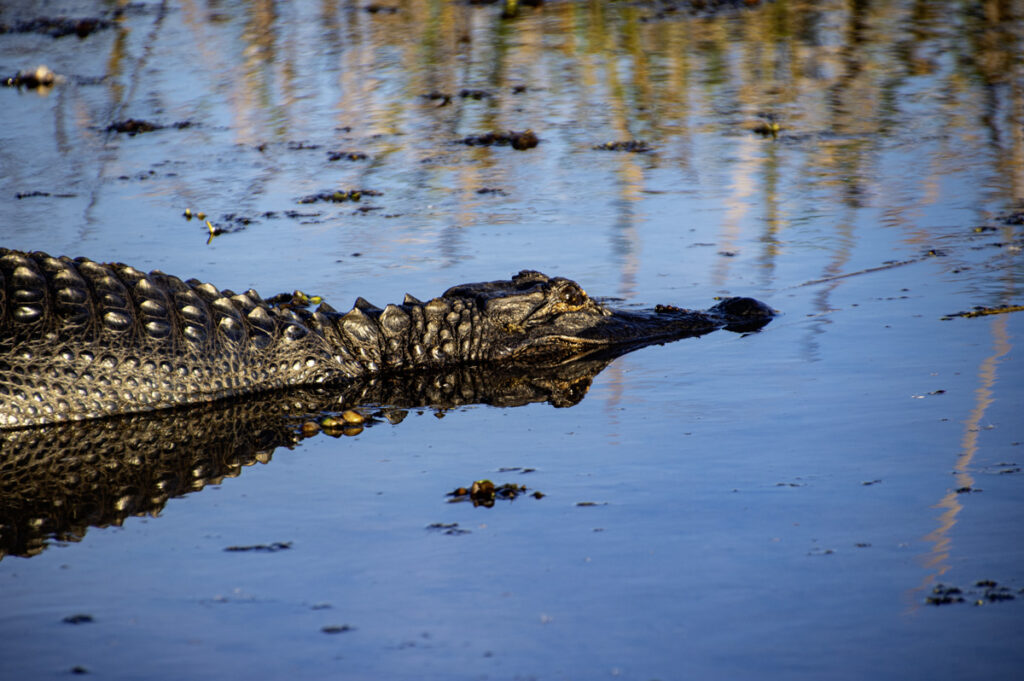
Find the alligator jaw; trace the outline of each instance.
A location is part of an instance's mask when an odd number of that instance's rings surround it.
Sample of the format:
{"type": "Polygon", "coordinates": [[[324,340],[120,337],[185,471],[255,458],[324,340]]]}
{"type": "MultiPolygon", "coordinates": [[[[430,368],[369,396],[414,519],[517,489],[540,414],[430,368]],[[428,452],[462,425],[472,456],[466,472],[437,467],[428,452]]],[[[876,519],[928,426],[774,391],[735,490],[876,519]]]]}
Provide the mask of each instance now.
{"type": "Polygon", "coordinates": [[[674,306],[660,305],[652,310],[632,311],[613,310],[600,306],[601,314],[595,318],[584,313],[564,316],[559,322],[560,327],[575,329],[573,333],[561,332],[535,332],[509,349],[508,356],[517,359],[556,355],[569,359],[583,356],[599,350],[606,350],[616,355],[654,344],[660,344],[691,337],[697,337],[722,328],[739,333],[753,332],[768,324],[775,313],[765,304],[750,298],[727,298],[706,312],[682,309],[674,306]]]}

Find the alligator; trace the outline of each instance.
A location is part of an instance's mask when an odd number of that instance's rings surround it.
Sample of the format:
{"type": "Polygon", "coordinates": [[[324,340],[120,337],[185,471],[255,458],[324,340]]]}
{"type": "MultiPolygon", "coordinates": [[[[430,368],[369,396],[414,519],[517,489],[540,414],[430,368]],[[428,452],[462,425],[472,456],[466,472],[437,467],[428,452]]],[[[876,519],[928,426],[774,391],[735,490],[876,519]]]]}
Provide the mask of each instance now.
{"type": "Polygon", "coordinates": [[[327,386],[376,375],[387,376],[457,366],[552,364],[603,352],[621,354],[640,347],[702,335],[721,328],[739,332],[756,330],[772,319],[773,309],[753,298],[726,298],[704,312],[663,305],[650,310],[613,309],[591,297],[574,281],[525,269],[508,280],[457,285],[427,303],[407,294],[402,303],[379,308],[360,297],[344,315],[323,302],[315,310],[299,293],[265,299],[252,289],[237,294],[194,279],[185,281],[159,271],[147,273],[124,264],[0,249],[0,429],[12,429],[180,407],[299,386],[327,386]]]}

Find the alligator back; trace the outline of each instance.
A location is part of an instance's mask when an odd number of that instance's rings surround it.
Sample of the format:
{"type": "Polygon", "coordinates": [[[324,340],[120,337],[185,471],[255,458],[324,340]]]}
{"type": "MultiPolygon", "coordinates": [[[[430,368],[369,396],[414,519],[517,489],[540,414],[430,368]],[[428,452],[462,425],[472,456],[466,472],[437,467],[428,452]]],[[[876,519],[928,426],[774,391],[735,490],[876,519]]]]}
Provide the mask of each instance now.
{"type": "Polygon", "coordinates": [[[334,328],[322,314],[271,306],[253,290],[238,294],[194,280],[184,281],[157,271],[147,274],[124,264],[100,264],[84,258],[74,259],[0,249],[0,429],[174,407],[287,386],[312,384],[361,372],[359,365],[332,354],[330,338],[334,328]]]}

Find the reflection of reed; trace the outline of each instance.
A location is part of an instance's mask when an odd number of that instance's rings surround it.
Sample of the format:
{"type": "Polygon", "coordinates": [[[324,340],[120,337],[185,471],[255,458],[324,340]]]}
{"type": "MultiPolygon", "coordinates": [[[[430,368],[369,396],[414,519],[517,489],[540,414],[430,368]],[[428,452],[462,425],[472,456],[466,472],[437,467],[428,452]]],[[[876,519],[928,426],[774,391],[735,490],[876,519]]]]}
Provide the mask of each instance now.
{"type": "MultiPolygon", "coordinates": [[[[787,228],[813,210],[807,204],[820,201],[858,209],[888,191],[877,185],[880,152],[895,138],[908,143],[916,133],[947,136],[951,143],[931,145],[919,167],[947,172],[960,140],[982,127],[988,131],[997,195],[1017,199],[1024,195],[1024,129],[1012,123],[1024,117],[1021,47],[1024,42],[1020,3],[990,0],[969,7],[956,3],[768,3],[693,17],[659,2],[557,2],[524,11],[513,21],[500,19],[500,7],[433,0],[404,0],[393,11],[368,11],[368,4],[343,1],[210,5],[189,0],[180,6],[180,34],[166,35],[178,25],[160,13],[145,31],[118,30],[109,53],[104,116],[137,106],[144,115],[155,46],[162,40],[187,42],[188,59],[158,75],[183,89],[182,99],[155,101],[156,107],[199,119],[197,139],[207,138],[216,124],[228,121],[237,142],[250,149],[266,142],[311,139],[326,145],[340,138],[368,148],[370,163],[331,168],[331,178],[374,179],[383,167],[430,203],[442,197],[452,222],[444,234],[428,235],[445,243],[450,260],[460,256],[457,230],[489,220],[497,202],[480,200],[475,191],[483,186],[527,187],[541,172],[550,183],[594,162],[593,143],[643,137],[658,151],[641,159],[622,154],[593,173],[614,206],[636,201],[650,184],[650,169],[675,168],[686,190],[717,183],[733,187],[717,247],[727,252],[764,218],[769,222],[757,260],[768,277],[787,228]],[[494,149],[453,150],[447,143],[468,133],[534,127],[545,142],[536,153],[517,155],[494,149]],[[783,126],[780,139],[756,139],[742,125],[761,114],[777,115],[783,126]],[[421,98],[432,91],[453,94],[466,87],[487,90],[492,96],[480,101],[455,97],[447,107],[421,98]],[[923,102],[935,111],[927,118],[912,110],[923,102]],[[791,167],[794,177],[783,184],[778,177],[791,167]],[[694,141],[714,138],[712,147],[694,141]]],[[[224,199],[237,205],[251,198],[278,170],[278,158],[269,152],[257,165],[263,176],[246,187],[248,194],[224,199]]],[[[881,200],[903,206],[910,193],[938,192],[939,184],[930,183],[881,200]]],[[[635,253],[642,230],[620,231],[614,261],[626,239],[635,253]]],[[[712,278],[717,286],[727,280],[734,261],[718,260],[712,278]]],[[[96,111],[80,118],[80,130],[103,128],[96,111]]],[[[174,180],[183,196],[196,193],[195,178],[174,180]]],[[[646,216],[623,212],[620,221],[642,222],[646,216]]],[[[323,163],[306,170],[310,183],[323,171],[323,163]]]]}
{"type": "Polygon", "coordinates": [[[955,488],[947,492],[935,507],[941,510],[936,529],[923,538],[933,545],[925,562],[926,566],[934,571],[925,578],[922,588],[949,570],[951,566],[949,561],[953,542],[950,534],[957,522],[957,517],[964,508],[961,498],[964,491],[970,491],[975,483],[970,469],[979,450],[978,441],[986,411],[996,399],[994,389],[997,379],[997,369],[1001,360],[1011,352],[1012,346],[1007,328],[1008,319],[1005,315],[992,319],[993,351],[982,363],[978,372],[978,387],[975,392],[975,403],[964,425],[964,434],[961,441],[960,452],[954,466],[955,488]]]}

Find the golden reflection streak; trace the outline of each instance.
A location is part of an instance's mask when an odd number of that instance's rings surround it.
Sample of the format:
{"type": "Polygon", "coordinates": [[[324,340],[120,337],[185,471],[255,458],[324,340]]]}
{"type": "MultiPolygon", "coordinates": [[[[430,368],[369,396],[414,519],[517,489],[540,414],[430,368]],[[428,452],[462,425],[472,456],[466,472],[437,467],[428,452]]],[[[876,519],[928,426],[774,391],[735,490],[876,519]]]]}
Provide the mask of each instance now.
{"type": "Polygon", "coordinates": [[[1002,316],[992,320],[993,353],[982,362],[978,372],[979,387],[975,390],[975,404],[965,424],[964,433],[961,442],[961,450],[954,467],[955,485],[934,507],[942,510],[938,520],[938,527],[922,539],[933,544],[924,566],[933,569],[932,573],[927,575],[918,589],[922,589],[949,570],[951,566],[948,561],[952,548],[952,538],[948,535],[957,522],[957,517],[964,508],[956,489],[974,486],[974,479],[970,472],[970,466],[979,449],[978,439],[983,418],[988,408],[995,400],[993,388],[996,382],[998,363],[1013,349],[1007,329],[1008,317],[1002,316]]]}

